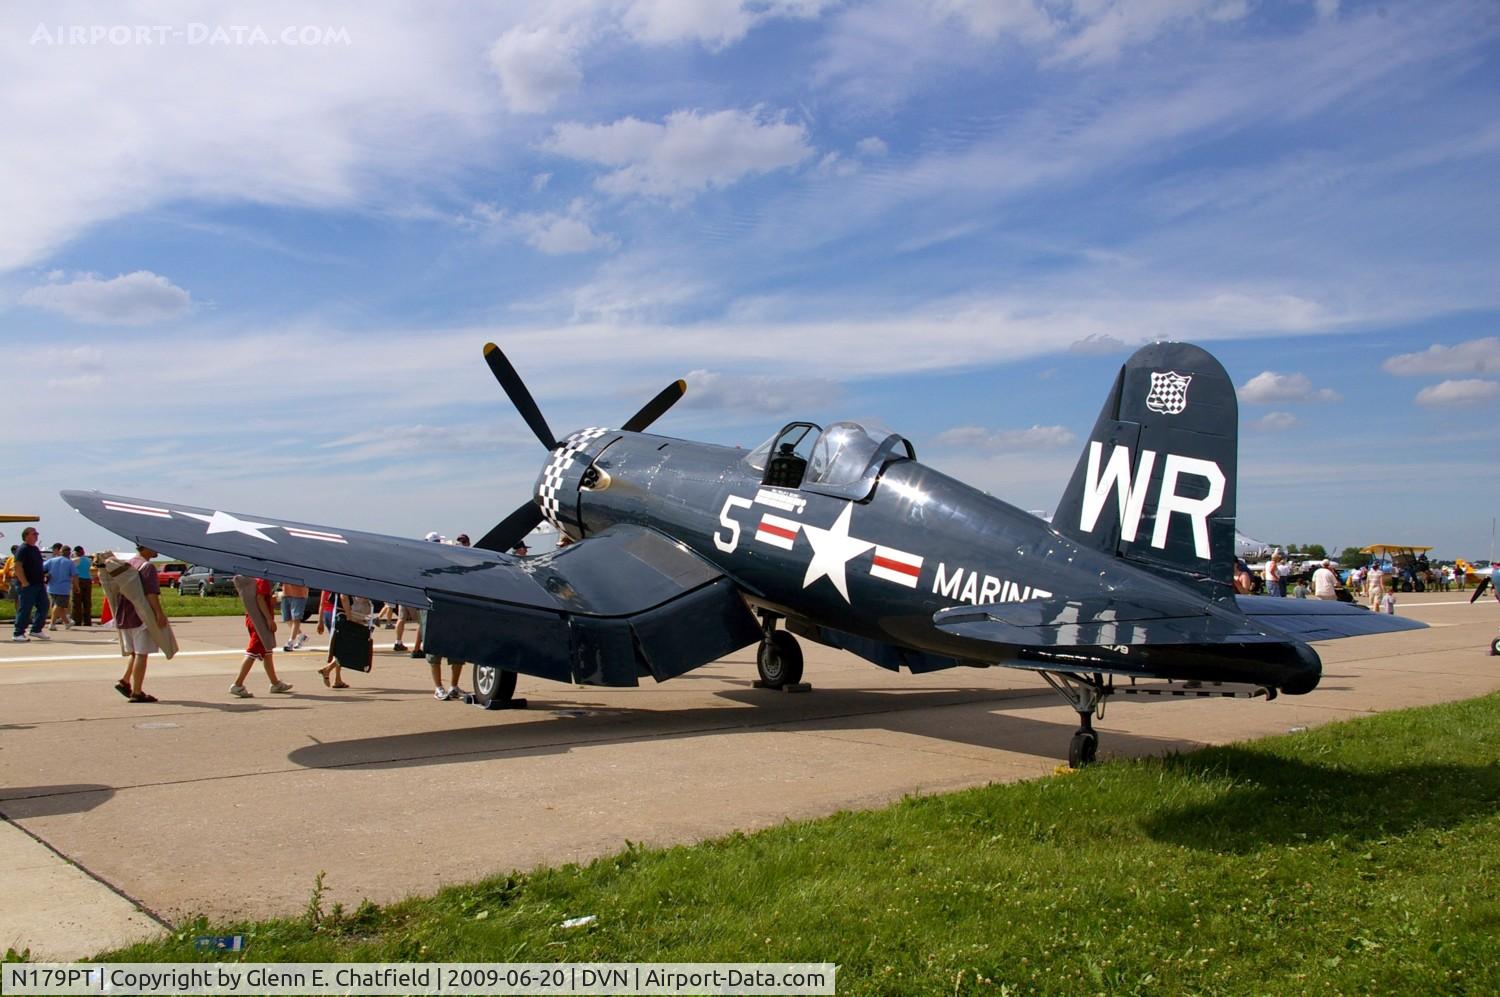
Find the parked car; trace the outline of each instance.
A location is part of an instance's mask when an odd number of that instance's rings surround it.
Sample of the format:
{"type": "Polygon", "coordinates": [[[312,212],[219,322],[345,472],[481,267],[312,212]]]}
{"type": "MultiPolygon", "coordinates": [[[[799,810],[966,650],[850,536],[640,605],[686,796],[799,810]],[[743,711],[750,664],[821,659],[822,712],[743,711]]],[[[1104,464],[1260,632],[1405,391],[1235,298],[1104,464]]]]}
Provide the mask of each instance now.
{"type": "Polygon", "coordinates": [[[157,565],[158,582],[161,587],[175,587],[180,580],[181,576],[189,567],[185,562],[164,562],[157,565]]]}
{"type": "Polygon", "coordinates": [[[206,566],[192,566],[182,573],[177,583],[177,590],[183,595],[197,595],[201,596],[220,595],[235,595],[236,591],[233,584],[233,575],[225,572],[218,572],[206,566]]]}

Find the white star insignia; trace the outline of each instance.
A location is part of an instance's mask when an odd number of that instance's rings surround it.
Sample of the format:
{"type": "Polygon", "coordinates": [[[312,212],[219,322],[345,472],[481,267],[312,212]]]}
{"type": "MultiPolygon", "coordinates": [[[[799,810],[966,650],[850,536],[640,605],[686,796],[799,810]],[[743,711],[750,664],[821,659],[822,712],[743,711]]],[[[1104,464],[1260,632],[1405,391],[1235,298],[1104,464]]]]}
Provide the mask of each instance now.
{"type": "Polygon", "coordinates": [[[206,535],[233,532],[247,535],[275,544],[275,540],[260,531],[264,528],[279,528],[276,524],[253,522],[240,519],[231,514],[216,510],[211,516],[177,510],[178,514],[207,523],[206,535]]]}
{"type": "Polygon", "coordinates": [[[825,575],[848,603],[850,599],[847,589],[845,569],[848,560],[874,547],[875,543],[848,536],[853,503],[845,506],[831,528],[825,529],[803,523],[802,528],[814,551],[803,582],[804,589],[825,575]]]}

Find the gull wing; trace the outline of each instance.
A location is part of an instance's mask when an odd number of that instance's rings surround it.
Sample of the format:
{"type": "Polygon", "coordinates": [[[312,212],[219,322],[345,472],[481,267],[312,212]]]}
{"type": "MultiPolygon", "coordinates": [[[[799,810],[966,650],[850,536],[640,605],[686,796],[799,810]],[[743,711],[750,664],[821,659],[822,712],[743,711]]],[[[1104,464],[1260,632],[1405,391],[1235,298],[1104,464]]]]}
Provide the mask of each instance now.
{"type": "Polygon", "coordinates": [[[85,517],[127,539],[188,562],[238,574],[312,586],[431,610],[424,645],[433,653],[556,680],[613,685],[637,685],[641,675],[666,680],[759,640],[760,630],[732,579],[672,539],[642,527],[619,526],[555,552],[525,559],[506,554],[159,501],[68,490],[61,496],[85,517]]]}

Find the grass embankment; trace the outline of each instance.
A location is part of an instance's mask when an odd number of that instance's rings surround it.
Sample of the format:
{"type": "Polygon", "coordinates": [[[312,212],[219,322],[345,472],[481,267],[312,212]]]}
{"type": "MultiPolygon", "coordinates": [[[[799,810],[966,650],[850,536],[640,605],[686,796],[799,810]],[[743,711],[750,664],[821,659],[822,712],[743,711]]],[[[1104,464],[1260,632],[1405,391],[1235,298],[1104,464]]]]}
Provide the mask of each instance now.
{"type": "MultiPolygon", "coordinates": [[[[165,611],[170,618],[213,616],[242,616],[246,612],[238,596],[214,596],[206,597],[181,595],[174,589],[162,589],[160,596],[165,611]]],[[[6,600],[0,604],[0,621],[8,621],[13,623],[16,606],[14,601],[6,600]]],[[[103,599],[103,588],[97,585],[93,589],[93,617],[96,622],[100,617],[103,599]]]]}
{"type": "MultiPolygon", "coordinates": [[[[1159,759],[1101,764],[1078,774],[903,801],[898,805],[667,850],[635,848],[590,864],[493,879],[381,908],[367,905],[356,912],[311,910],[301,919],[234,925],[188,924],[172,939],[110,953],[112,961],[203,960],[191,943],[198,934],[247,934],[246,960],[836,961],[840,993],[1014,991],[1134,993],[1500,992],[1500,885],[1500,695],[1463,703],[1399,712],[1254,743],[1159,759]],[[561,930],[562,920],[591,913],[599,919],[589,928],[561,930]]],[[[488,855],[495,866],[506,862],[505,841],[496,837],[488,855]]]]}

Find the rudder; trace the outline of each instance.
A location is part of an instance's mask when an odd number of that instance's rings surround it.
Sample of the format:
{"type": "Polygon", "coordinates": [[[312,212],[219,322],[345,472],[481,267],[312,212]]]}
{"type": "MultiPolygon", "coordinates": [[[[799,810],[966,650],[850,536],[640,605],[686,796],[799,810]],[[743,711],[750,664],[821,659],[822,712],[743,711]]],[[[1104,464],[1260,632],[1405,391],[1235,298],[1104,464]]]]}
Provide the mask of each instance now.
{"type": "Polygon", "coordinates": [[[1083,545],[1120,556],[1144,568],[1196,588],[1213,599],[1231,598],[1235,531],[1238,414],[1235,387],[1220,363],[1202,348],[1186,343],[1157,343],[1141,348],[1123,364],[1054,516],[1052,525],[1062,534],[1083,545]]]}

